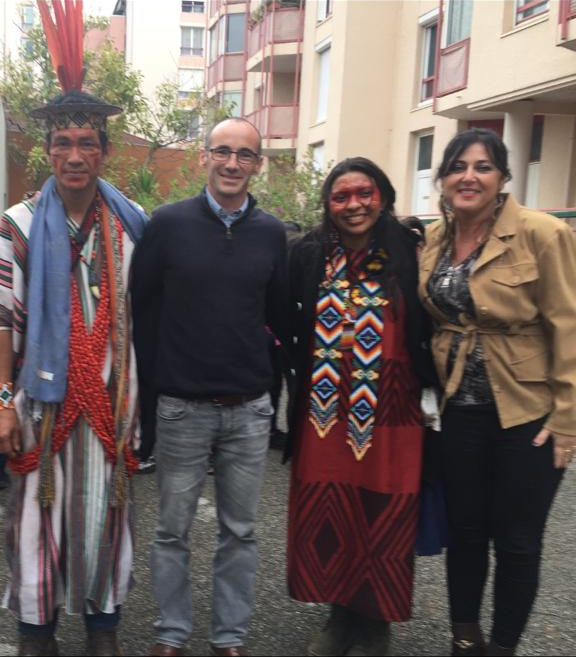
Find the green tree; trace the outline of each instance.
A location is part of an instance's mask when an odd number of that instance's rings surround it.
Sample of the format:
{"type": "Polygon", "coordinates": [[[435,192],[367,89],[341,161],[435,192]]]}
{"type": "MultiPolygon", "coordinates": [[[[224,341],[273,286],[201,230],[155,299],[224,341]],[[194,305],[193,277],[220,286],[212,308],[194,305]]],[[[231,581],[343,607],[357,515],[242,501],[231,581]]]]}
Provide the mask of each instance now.
{"type": "Polygon", "coordinates": [[[296,221],[302,226],[303,230],[308,230],[319,224],[321,215],[320,208],[320,195],[323,177],[316,169],[310,153],[298,163],[291,154],[283,154],[270,159],[268,170],[263,172],[253,179],[252,190],[261,208],[273,214],[284,221],[296,221]]]}
{"type": "MultiPolygon", "coordinates": [[[[106,42],[97,53],[88,51],[84,53],[86,72],[84,87],[86,91],[124,109],[123,113],[108,123],[108,131],[113,155],[108,159],[106,177],[117,183],[126,180],[126,191],[137,198],[146,209],[161,200],[153,163],[154,154],[161,148],[176,145],[187,145],[200,139],[190,132],[193,124],[205,124],[230,115],[231,107],[217,107],[215,99],[209,99],[203,91],[192,92],[185,100],[180,99],[176,83],[167,82],[159,86],[152,101],[147,101],[142,90],[142,75],[127,64],[122,53],[118,52],[111,42],[106,42]],[[149,145],[144,162],[140,164],[123,153],[122,142],[126,132],[142,137],[149,145]]],[[[61,92],[52,67],[42,27],[36,25],[28,34],[28,45],[20,51],[17,58],[6,57],[3,63],[3,75],[0,81],[0,95],[10,116],[32,141],[30,150],[11,149],[10,156],[25,166],[31,183],[36,189],[50,172],[45,157],[45,133],[42,123],[29,118],[29,111],[44,104],[61,92]]],[[[87,19],[85,29],[106,27],[107,19],[87,19]]]]}

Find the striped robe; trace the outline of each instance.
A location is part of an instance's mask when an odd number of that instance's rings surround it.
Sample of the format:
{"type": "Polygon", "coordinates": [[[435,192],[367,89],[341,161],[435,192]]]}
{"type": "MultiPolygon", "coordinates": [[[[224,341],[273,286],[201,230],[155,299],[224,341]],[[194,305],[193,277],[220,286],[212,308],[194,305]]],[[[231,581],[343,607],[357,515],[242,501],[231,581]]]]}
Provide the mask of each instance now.
{"type": "MultiPolygon", "coordinates": [[[[52,622],[56,608],[63,606],[69,614],[112,613],[124,600],[131,584],[134,545],[132,496],[130,492],[120,506],[110,506],[112,465],[106,460],[101,442],[81,415],[62,450],[53,457],[55,488],[54,504],[42,509],[38,499],[39,470],[23,476],[14,476],[7,520],[7,552],[11,576],[3,602],[23,622],[39,625],[52,622]]],[[[0,329],[11,330],[17,369],[23,355],[27,313],[35,310],[26,308],[26,272],[27,246],[35,199],[28,199],[5,211],[0,221],[0,329]]],[[[43,411],[42,404],[27,399],[23,390],[16,388],[15,404],[21,423],[25,453],[36,445],[39,422],[43,411]]],[[[94,318],[96,307],[89,285],[87,264],[80,258],[76,273],[85,321],[89,328],[94,318]]],[[[127,431],[131,442],[135,427],[137,384],[134,351],[130,345],[127,431]]],[[[125,230],[122,234],[123,247],[122,276],[124,285],[118,301],[129,312],[126,293],[133,244],[125,230]]],[[[109,340],[102,376],[105,383],[110,381],[112,362],[112,348],[109,340]]],[[[82,258],[89,259],[94,246],[96,232],[93,228],[82,250],[82,258]]],[[[69,219],[70,234],[76,230],[75,224],[69,219]]]]}

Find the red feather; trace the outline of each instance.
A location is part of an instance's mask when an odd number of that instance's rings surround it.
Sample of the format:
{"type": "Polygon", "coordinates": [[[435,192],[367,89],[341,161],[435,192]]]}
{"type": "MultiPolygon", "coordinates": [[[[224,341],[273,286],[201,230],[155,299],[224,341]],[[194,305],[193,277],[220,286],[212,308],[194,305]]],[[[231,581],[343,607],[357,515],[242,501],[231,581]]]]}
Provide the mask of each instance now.
{"type": "Polygon", "coordinates": [[[50,56],[61,87],[64,92],[74,89],[81,90],[83,75],[83,0],[52,0],[52,4],[55,20],[53,20],[48,4],[46,0],[37,0],[50,56]]]}

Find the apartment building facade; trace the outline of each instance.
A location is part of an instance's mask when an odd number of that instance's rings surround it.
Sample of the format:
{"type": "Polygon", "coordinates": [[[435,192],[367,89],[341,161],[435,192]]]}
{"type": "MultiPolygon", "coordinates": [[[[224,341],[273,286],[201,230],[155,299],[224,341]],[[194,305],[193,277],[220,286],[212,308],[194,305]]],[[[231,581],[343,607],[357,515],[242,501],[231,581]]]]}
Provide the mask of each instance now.
{"type": "Polygon", "coordinates": [[[184,100],[195,90],[204,88],[205,80],[205,46],[206,12],[207,2],[203,0],[163,0],[161,7],[153,0],[117,0],[112,19],[120,16],[124,24],[124,50],[127,63],[134,69],[142,72],[142,90],[148,98],[153,98],[156,89],[165,82],[177,83],[180,97],[184,100]]]}
{"type": "Polygon", "coordinates": [[[258,127],[262,135],[264,153],[271,156],[281,152],[296,152],[296,139],[298,131],[298,118],[305,5],[304,0],[254,0],[250,1],[232,0],[211,0],[208,13],[208,32],[207,91],[210,96],[217,96],[221,102],[233,103],[233,114],[246,117],[258,127]]]}
{"type": "Polygon", "coordinates": [[[254,121],[263,134],[266,154],[291,151],[300,159],[309,151],[321,170],[345,157],[362,154],[375,160],[388,172],[398,191],[397,210],[403,214],[435,214],[439,194],[432,180],[446,143],[456,131],[469,126],[488,126],[503,135],[509,149],[514,179],[508,186],[520,200],[539,208],[566,208],[576,206],[576,1],[570,0],[341,0],[271,1],[210,0],[207,17],[209,55],[206,80],[208,93],[236,101],[238,113],[254,121]]]}

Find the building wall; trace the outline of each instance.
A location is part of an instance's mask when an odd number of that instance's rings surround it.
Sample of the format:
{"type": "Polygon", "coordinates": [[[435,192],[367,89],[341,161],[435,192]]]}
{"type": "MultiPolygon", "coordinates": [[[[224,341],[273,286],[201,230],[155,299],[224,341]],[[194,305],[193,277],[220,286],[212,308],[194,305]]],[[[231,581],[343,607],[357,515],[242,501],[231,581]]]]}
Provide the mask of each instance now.
{"type": "Polygon", "coordinates": [[[574,160],[576,149],[576,117],[560,116],[547,116],[545,119],[542,152],[542,163],[540,173],[539,198],[538,205],[543,208],[562,208],[574,205],[574,192],[576,188],[576,170],[574,166],[574,160]]]}
{"type": "Polygon", "coordinates": [[[307,2],[302,68],[301,99],[297,155],[302,158],[309,147],[324,143],[324,162],[326,166],[353,155],[363,155],[374,159],[388,174],[397,190],[397,210],[401,215],[413,212],[418,137],[433,134],[429,195],[427,213],[436,213],[439,193],[432,181],[444,148],[451,137],[471,121],[498,120],[505,125],[504,136],[511,155],[514,176],[521,198],[527,193],[527,176],[533,113],[545,116],[536,200],[539,207],[557,208],[573,205],[576,197],[575,142],[576,100],[576,52],[558,46],[558,0],[551,0],[548,14],[514,27],[515,3],[510,0],[476,1],[473,14],[466,88],[424,103],[419,103],[422,72],[422,28],[418,21],[440,7],[436,0],[423,0],[375,2],[368,0],[343,0],[333,3],[333,15],[317,24],[317,1],[307,2]],[[331,38],[329,111],[325,121],[315,124],[315,108],[318,89],[318,44],[331,38]]]}
{"type": "MultiPolygon", "coordinates": [[[[126,11],[126,61],[143,74],[143,91],[147,97],[152,98],[157,87],[164,82],[178,82],[178,68],[204,68],[206,58],[192,55],[180,56],[181,37],[181,26],[189,26],[206,27],[206,14],[183,14],[181,10],[182,4],[180,0],[163,0],[160,12],[158,8],[158,3],[153,0],[127,0],[126,11]]],[[[204,54],[206,54],[206,39],[204,34],[204,54]]]]}

